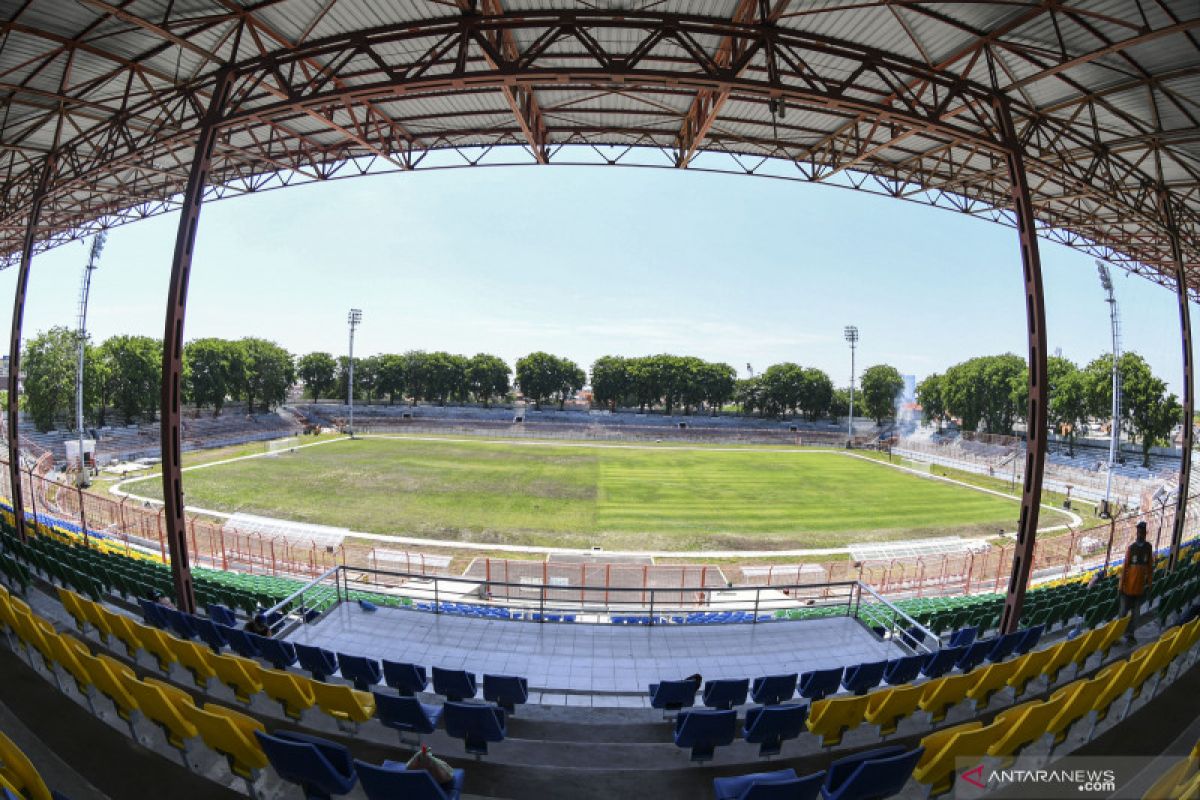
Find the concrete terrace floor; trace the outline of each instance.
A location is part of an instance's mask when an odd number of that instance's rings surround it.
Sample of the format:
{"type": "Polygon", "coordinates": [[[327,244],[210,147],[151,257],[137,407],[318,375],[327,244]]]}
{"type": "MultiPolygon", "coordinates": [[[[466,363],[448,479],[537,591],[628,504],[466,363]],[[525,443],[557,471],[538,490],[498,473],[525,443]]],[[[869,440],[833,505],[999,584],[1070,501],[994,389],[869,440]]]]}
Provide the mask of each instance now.
{"type": "Polygon", "coordinates": [[[706,679],[747,677],[805,671],[893,658],[907,654],[889,642],[881,642],[857,622],[848,618],[701,626],[619,626],[579,623],[565,624],[491,620],[390,608],[365,613],[356,604],[342,604],[316,625],[300,627],[286,638],[294,642],[316,645],[332,651],[479,673],[518,675],[528,678],[532,701],[549,705],[647,706],[647,685],[665,679],[678,679],[699,672],[706,679]]]}

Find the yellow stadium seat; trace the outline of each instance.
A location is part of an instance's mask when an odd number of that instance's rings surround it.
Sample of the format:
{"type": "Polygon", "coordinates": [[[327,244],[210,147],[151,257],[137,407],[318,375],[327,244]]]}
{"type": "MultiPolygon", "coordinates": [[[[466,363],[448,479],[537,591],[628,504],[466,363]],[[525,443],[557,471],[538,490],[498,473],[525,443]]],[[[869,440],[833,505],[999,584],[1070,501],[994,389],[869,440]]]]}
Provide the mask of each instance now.
{"type": "Polygon", "coordinates": [[[91,685],[91,678],[79,658],[80,652],[78,648],[82,644],[69,635],[64,634],[47,637],[47,643],[56,663],[73,678],[80,693],[87,696],[91,685]]]}
{"type": "Polygon", "coordinates": [[[1077,680],[1062,687],[1052,694],[1048,701],[1062,700],[1062,704],[1058,711],[1046,726],[1046,732],[1054,734],[1054,745],[1058,745],[1066,739],[1070,726],[1092,711],[1093,706],[1107,684],[1107,679],[1077,680]]]}
{"type": "Polygon", "coordinates": [[[173,637],[169,637],[166,642],[167,647],[171,650],[175,657],[176,661],[190,673],[196,686],[202,690],[207,689],[209,680],[217,675],[211,663],[213,655],[208,648],[191,641],[184,640],[173,637]]]}
{"type": "Polygon", "coordinates": [[[1129,689],[1133,678],[1138,668],[1136,662],[1121,660],[1108,665],[1096,673],[1093,680],[1104,681],[1104,687],[1093,701],[1092,708],[1097,721],[1104,720],[1112,704],[1129,689]]]}
{"type": "Polygon", "coordinates": [[[109,621],[100,604],[85,598],[79,598],[80,607],[86,619],[96,632],[99,638],[103,643],[107,644],[113,635],[109,621]]]}
{"type": "Polygon", "coordinates": [[[1200,775],[1195,775],[1176,788],[1174,796],[1174,800],[1200,800],[1200,775]]]}
{"type": "Polygon", "coordinates": [[[164,631],[150,626],[134,623],[136,627],[137,638],[141,643],[143,648],[155,658],[159,671],[169,675],[171,666],[177,659],[171,645],[172,637],[164,631]]]}
{"type": "Polygon", "coordinates": [[[1079,670],[1083,669],[1090,656],[1098,650],[1105,636],[1105,626],[1095,628],[1082,634],[1078,638],[1082,640],[1078,649],[1071,658],[1071,663],[1075,664],[1079,670]]]}
{"type": "Polygon", "coordinates": [[[869,696],[834,697],[815,701],[811,704],[806,724],[810,732],[821,737],[821,745],[826,747],[840,744],[844,732],[862,724],[868,704],[869,696]]]}
{"type": "Polygon", "coordinates": [[[918,708],[924,690],[922,685],[907,684],[877,691],[867,695],[867,708],[864,716],[867,722],[879,726],[880,735],[884,736],[895,732],[901,720],[913,714],[918,708]]]}
{"type": "Polygon", "coordinates": [[[1026,747],[1035,742],[1045,735],[1048,723],[1061,711],[1067,700],[1066,696],[1046,701],[1034,700],[1007,709],[996,716],[993,721],[993,726],[999,726],[1000,736],[988,749],[988,755],[1003,759],[1007,764],[1026,747]]]}
{"type": "Polygon", "coordinates": [[[126,675],[123,679],[127,689],[136,702],[141,713],[148,719],[157,724],[164,733],[169,744],[181,752],[186,752],[186,740],[196,737],[198,733],[192,724],[184,719],[175,703],[166,695],[160,687],[126,675]]]}
{"type": "Polygon", "coordinates": [[[1009,685],[1014,689],[1014,698],[1020,698],[1026,691],[1030,682],[1042,675],[1055,653],[1054,647],[1032,651],[1014,660],[1018,666],[1015,672],[1009,679],[1009,685]]]}
{"type": "Polygon", "coordinates": [[[295,720],[301,719],[303,712],[315,704],[316,700],[311,684],[314,682],[310,679],[284,670],[262,668],[259,676],[265,693],[280,704],[286,716],[295,720]]]}
{"type": "Polygon", "coordinates": [[[1178,797],[1197,773],[1197,762],[1195,758],[1183,758],[1176,764],[1167,770],[1163,774],[1150,788],[1143,797],[1143,800],[1171,800],[1178,797]]]}
{"type": "Polygon", "coordinates": [[[1166,670],[1170,662],[1172,639],[1160,639],[1141,648],[1130,656],[1130,661],[1138,666],[1131,680],[1130,687],[1133,691],[1131,699],[1139,697],[1143,686],[1154,676],[1166,670]]]}
{"type": "Polygon", "coordinates": [[[1060,672],[1067,666],[1073,663],[1076,656],[1083,644],[1083,636],[1060,643],[1050,648],[1052,654],[1042,673],[1047,676],[1048,681],[1051,685],[1057,681],[1060,672]]]}
{"type": "Polygon", "coordinates": [[[995,734],[982,726],[980,722],[975,721],[938,731],[925,737],[921,741],[924,752],[912,775],[914,780],[927,786],[932,796],[943,794],[953,788],[956,771],[956,759],[975,757],[982,759],[993,742],[995,734]]]}
{"type": "Polygon", "coordinates": [[[73,618],[79,631],[84,632],[86,629],[88,621],[80,603],[78,595],[66,588],[61,586],[57,588],[57,595],[63,607],[73,618]]]}
{"type": "Polygon", "coordinates": [[[15,612],[10,594],[6,591],[0,595],[0,626],[7,632],[15,634],[15,620],[14,616],[15,612]]]}
{"type": "Polygon", "coordinates": [[[922,684],[924,690],[919,705],[922,710],[930,713],[932,722],[939,722],[944,720],[949,710],[965,699],[966,693],[976,678],[972,673],[965,674],[944,676],[922,684]]]}
{"type": "Polygon", "coordinates": [[[310,687],[314,694],[318,706],[326,713],[335,718],[340,725],[345,725],[353,729],[358,723],[365,722],[373,716],[375,711],[374,697],[369,693],[356,690],[344,684],[336,684],[311,681],[310,687]]]}
{"type": "Polygon", "coordinates": [[[1104,635],[1100,641],[1097,649],[1101,654],[1102,660],[1107,658],[1111,649],[1121,638],[1124,634],[1127,628],[1131,618],[1127,615],[1122,615],[1103,626],[1104,635]]]}
{"type": "Polygon", "coordinates": [[[1020,665],[1019,660],[1013,660],[996,663],[974,670],[970,675],[977,677],[966,693],[967,698],[974,701],[976,710],[980,710],[986,707],[995,693],[1009,685],[1010,678],[1018,672],[1020,665]]]}
{"type": "Polygon", "coordinates": [[[53,655],[46,641],[47,632],[40,622],[40,618],[31,613],[18,612],[14,614],[16,625],[16,632],[18,637],[24,644],[31,658],[33,651],[38,651],[47,669],[53,671],[54,660],[53,655]]]}
{"type": "Polygon", "coordinates": [[[202,710],[194,706],[181,708],[182,713],[196,729],[206,746],[225,757],[232,773],[252,784],[257,777],[257,773],[266,767],[268,762],[254,734],[255,730],[266,732],[264,726],[255,719],[218,705],[206,704],[202,710]]]}
{"type": "Polygon", "coordinates": [[[128,617],[108,610],[101,606],[100,611],[104,618],[112,635],[124,644],[128,658],[136,659],[138,652],[143,646],[138,634],[139,629],[145,627],[128,617]]]}
{"type": "Polygon", "coordinates": [[[209,661],[220,681],[232,689],[238,701],[248,705],[253,697],[263,689],[260,677],[262,667],[255,661],[238,656],[225,654],[212,656],[209,661]]]}
{"type": "Polygon", "coordinates": [[[0,775],[24,800],[52,800],[51,793],[37,770],[21,750],[4,733],[0,731],[0,775]]]}
{"type": "Polygon", "coordinates": [[[93,686],[113,703],[118,715],[126,722],[132,723],[132,712],[137,709],[137,703],[125,686],[123,678],[135,676],[130,668],[106,655],[95,656],[80,654],[79,659],[90,677],[93,686]]]}

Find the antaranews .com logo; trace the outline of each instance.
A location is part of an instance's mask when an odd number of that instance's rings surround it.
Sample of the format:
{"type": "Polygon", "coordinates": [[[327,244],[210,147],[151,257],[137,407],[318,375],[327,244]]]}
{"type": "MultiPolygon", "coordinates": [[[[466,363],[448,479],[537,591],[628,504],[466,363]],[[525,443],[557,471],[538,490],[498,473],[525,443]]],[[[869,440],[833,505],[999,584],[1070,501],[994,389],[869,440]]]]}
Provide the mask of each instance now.
{"type": "Polygon", "coordinates": [[[1019,798],[1023,800],[1057,800],[1061,798],[1126,798],[1141,800],[1145,788],[1139,789],[1147,770],[1155,766],[1159,772],[1163,767],[1153,757],[1069,756],[1048,763],[1044,757],[1026,755],[1006,764],[992,759],[965,758],[956,760],[954,800],[975,800],[995,795],[1002,798],[1019,798]]]}

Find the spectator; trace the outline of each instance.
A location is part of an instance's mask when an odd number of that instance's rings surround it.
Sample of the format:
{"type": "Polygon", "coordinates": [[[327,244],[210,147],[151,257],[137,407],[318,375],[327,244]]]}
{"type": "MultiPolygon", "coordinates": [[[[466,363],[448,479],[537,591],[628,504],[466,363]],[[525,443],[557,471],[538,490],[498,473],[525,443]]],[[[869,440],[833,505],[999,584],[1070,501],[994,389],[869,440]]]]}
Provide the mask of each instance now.
{"type": "Polygon", "coordinates": [[[160,595],[156,600],[157,604],[161,605],[168,608],[174,609],[175,607],[172,601],[165,595],[160,595]]]}
{"type": "Polygon", "coordinates": [[[271,630],[267,622],[265,614],[258,613],[243,626],[245,631],[269,638],[271,634],[271,630]]]}
{"type": "Polygon", "coordinates": [[[1106,568],[1103,567],[1093,573],[1087,584],[1087,588],[1091,588],[1096,586],[1107,577],[1106,568]]]}
{"type": "Polygon", "coordinates": [[[1118,587],[1120,602],[1120,615],[1130,614],[1131,618],[1125,634],[1125,641],[1132,646],[1136,643],[1135,630],[1139,622],[1139,611],[1145,595],[1149,589],[1152,581],[1154,560],[1153,547],[1146,541],[1147,526],[1145,521],[1138,521],[1136,528],[1136,541],[1130,545],[1126,553],[1118,587]]]}

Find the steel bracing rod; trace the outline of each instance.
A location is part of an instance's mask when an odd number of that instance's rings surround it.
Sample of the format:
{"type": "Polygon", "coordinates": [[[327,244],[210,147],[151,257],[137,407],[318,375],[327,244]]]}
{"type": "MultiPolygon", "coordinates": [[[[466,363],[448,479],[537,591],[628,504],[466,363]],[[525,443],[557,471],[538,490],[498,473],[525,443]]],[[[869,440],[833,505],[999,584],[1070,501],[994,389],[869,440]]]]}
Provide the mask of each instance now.
{"type": "Polygon", "coordinates": [[[1181,235],[1168,193],[1160,192],[1164,223],[1169,235],[1174,262],[1181,334],[1183,377],[1183,438],[1179,474],[1179,483],[1168,563],[1169,569],[1173,570],[1177,562],[1184,531],[1190,484],[1190,477],[1194,436],[1194,388],[1193,347],[1185,265],[1181,242],[1181,235]]]}
{"type": "Polygon", "coordinates": [[[217,76],[207,110],[201,119],[190,171],[183,198],[168,288],[163,343],[161,398],[161,445],[164,512],[172,573],[178,609],[194,614],[196,606],[189,559],[182,487],[181,398],[183,340],[188,286],[200,212],[218,135],[221,112],[232,88],[232,71],[224,69],[217,76]]]}
{"type": "Polygon", "coordinates": [[[1019,520],[1012,568],[1000,626],[1001,633],[1011,633],[1017,629],[1034,556],[1045,462],[1046,446],[1048,382],[1043,284],[1034,212],[1020,145],[1008,103],[1002,96],[995,96],[994,107],[1003,137],[1009,144],[1007,159],[1012,204],[1017,224],[1023,272],[1028,343],[1028,364],[1027,449],[1019,520]]]}

